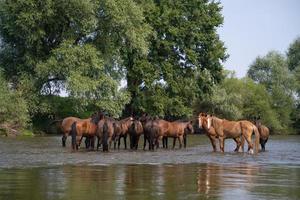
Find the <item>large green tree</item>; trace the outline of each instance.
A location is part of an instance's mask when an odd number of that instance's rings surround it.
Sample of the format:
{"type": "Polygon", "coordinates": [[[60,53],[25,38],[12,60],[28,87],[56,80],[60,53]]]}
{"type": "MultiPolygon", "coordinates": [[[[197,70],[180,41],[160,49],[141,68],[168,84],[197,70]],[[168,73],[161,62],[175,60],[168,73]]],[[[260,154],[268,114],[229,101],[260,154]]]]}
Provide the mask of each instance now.
{"type": "Polygon", "coordinates": [[[135,31],[143,29],[143,24],[137,24],[143,21],[143,17],[132,1],[117,1],[109,0],[105,1],[93,0],[86,1],[80,0],[73,1],[67,0],[48,0],[42,2],[38,0],[20,1],[11,1],[1,0],[0,5],[0,30],[1,38],[0,65],[4,70],[5,76],[18,90],[22,92],[28,103],[32,114],[39,112],[48,112],[52,108],[44,102],[42,96],[60,94],[64,89],[70,95],[76,97],[83,102],[78,106],[85,106],[91,103],[99,108],[107,110],[112,114],[117,115],[122,111],[124,104],[128,102],[129,96],[125,90],[120,90],[120,81],[124,73],[115,59],[121,54],[111,53],[117,50],[123,41],[114,42],[118,39],[114,34],[119,34],[127,37],[130,44],[137,49],[141,49],[145,53],[147,49],[147,43],[143,35],[135,31]],[[112,35],[104,35],[109,39],[100,41],[98,35],[103,35],[107,27],[111,30],[112,35]],[[112,40],[116,47],[108,50],[106,43],[112,40]],[[112,17],[108,20],[103,20],[103,15],[112,17]],[[125,16],[130,19],[124,21],[125,16]],[[131,27],[127,22],[131,22],[131,27]]]}
{"type": "Polygon", "coordinates": [[[126,48],[125,53],[123,58],[127,73],[126,77],[128,89],[132,96],[132,100],[125,110],[130,113],[141,112],[146,112],[162,116],[172,116],[176,117],[190,115],[192,114],[192,105],[195,100],[207,92],[212,85],[218,82],[223,78],[221,73],[222,63],[227,57],[223,43],[219,38],[216,30],[223,22],[223,18],[221,14],[221,7],[219,3],[203,0],[173,1],[169,0],[153,1],[138,0],[137,2],[144,10],[144,14],[146,21],[152,29],[149,40],[149,51],[146,56],[141,54],[141,52],[134,48],[126,48]]]}
{"type": "Polygon", "coordinates": [[[223,78],[221,73],[222,63],[227,57],[223,43],[219,38],[216,30],[223,22],[220,3],[204,0],[173,1],[169,0],[158,1],[132,0],[47,0],[42,2],[38,0],[16,1],[0,0],[0,35],[1,39],[0,60],[0,67],[3,68],[5,77],[25,98],[31,114],[53,112],[53,107],[45,97],[61,94],[64,90],[70,96],[80,100],[79,107],[90,105],[109,111],[112,115],[119,115],[126,104],[126,113],[134,114],[144,112],[162,116],[180,116],[192,114],[192,103],[209,91],[211,86],[218,82],[223,78]],[[121,80],[127,83],[127,89],[120,89],[121,80]]]}
{"type": "Polygon", "coordinates": [[[284,56],[279,53],[271,51],[265,57],[258,57],[250,67],[248,71],[247,76],[254,80],[256,82],[261,84],[265,86],[267,90],[271,97],[272,107],[275,111],[278,117],[280,124],[284,129],[288,129],[291,124],[291,115],[294,108],[294,80],[292,75],[289,70],[286,59],[284,56]]]}

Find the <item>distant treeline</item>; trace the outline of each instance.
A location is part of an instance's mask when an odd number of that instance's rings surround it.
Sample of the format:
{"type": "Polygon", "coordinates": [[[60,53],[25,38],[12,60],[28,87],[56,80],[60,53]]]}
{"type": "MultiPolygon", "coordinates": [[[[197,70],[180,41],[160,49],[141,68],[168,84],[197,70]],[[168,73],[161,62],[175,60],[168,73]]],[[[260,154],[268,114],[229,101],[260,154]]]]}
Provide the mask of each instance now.
{"type": "Polygon", "coordinates": [[[156,1],[152,0],[100,0],[80,1],[50,0],[43,2],[36,0],[28,1],[0,1],[0,130],[21,130],[25,129],[44,130],[52,120],[56,120],[72,115],[84,118],[97,110],[103,110],[112,116],[117,117],[146,113],[163,118],[172,119],[189,118],[199,111],[207,111],[217,115],[231,119],[238,119],[242,118],[253,119],[258,117],[276,133],[293,133],[298,130],[299,112],[299,38],[289,47],[287,55],[272,52],[262,58],[257,58],[250,67],[247,79],[236,79],[223,69],[222,65],[228,57],[224,44],[215,30],[223,24],[222,5],[218,2],[203,0],[156,1]],[[60,97],[63,93],[66,97],[60,97]]]}

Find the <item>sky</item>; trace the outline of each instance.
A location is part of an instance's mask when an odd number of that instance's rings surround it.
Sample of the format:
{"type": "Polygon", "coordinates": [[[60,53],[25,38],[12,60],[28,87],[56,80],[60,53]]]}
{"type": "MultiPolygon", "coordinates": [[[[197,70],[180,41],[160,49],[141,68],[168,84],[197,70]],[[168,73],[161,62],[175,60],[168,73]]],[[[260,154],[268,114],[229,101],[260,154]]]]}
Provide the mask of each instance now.
{"type": "Polygon", "coordinates": [[[224,23],[218,30],[221,40],[226,44],[227,52],[230,56],[224,64],[225,69],[234,70],[237,76],[241,78],[245,76],[249,67],[253,62],[257,56],[263,56],[272,50],[278,51],[285,54],[290,44],[298,37],[300,37],[300,0],[220,0],[221,4],[223,7],[222,13],[224,17],[224,23]]]}

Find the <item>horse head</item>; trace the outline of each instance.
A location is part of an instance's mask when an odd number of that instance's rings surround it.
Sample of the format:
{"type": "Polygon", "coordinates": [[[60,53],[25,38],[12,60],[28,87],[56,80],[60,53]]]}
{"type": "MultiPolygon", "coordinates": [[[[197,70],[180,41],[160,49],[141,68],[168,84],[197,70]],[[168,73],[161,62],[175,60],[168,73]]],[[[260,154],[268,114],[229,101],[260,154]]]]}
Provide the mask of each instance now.
{"type": "Polygon", "coordinates": [[[188,122],[186,126],[185,131],[187,131],[187,133],[192,134],[194,134],[193,121],[189,121],[191,122],[188,122]]]}
{"type": "Polygon", "coordinates": [[[91,117],[91,122],[95,124],[98,124],[99,121],[105,118],[103,117],[105,116],[103,112],[101,111],[98,112],[94,113],[91,117]]]}
{"type": "Polygon", "coordinates": [[[198,118],[198,122],[199,128],[203,128],[203,121],[207,116],[207,114],[205,113],[199,113],[198,118]]]}

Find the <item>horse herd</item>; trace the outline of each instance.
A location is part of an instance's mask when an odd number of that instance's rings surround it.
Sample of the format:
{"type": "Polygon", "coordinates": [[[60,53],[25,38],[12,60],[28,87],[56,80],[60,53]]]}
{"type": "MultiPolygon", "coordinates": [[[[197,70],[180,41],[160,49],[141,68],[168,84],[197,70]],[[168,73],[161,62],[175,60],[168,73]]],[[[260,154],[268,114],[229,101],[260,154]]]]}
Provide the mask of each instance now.
{"type": "Polygon", "coordinates": [[[121,120],[117,120],[113,118],[106,116],[101,112],[97,112],[87,119],[82,119],[74,117],[68,117],[63,120],[61,126],[63,132],[62,143],[64,148],[66,145],[66,139],[70,134],[72,138],[72,150],[78,150],[84,136],[86,138],[85,143],[87,148],[94,149],[95,140],[97,139],[97,150],[102,146],[103,151],[107,151],[112,147],[112,143],[114,143],[114,149],[120,148],[121,137],[122,139],[123,137],[125,149],[127,148],[127,136],[129,136],[130,142],[130,149],[138,149],[138,145],[140,137],[143,133],[144,137],[144,144],[143,149],[145,149],[148,142],[149,150],[153,150],[159,147],[159,142],[162,141],[164,148],[168,148],[168,137],[174,138],[173,143],[173,149],[177,139],[179,142],[179,147],[186,146],[187,134],[194,134],[194,127],[198,127],[204,130],[204,131],[210,140],[214,151],[217,151],[216,145],[216,141],[219,140],[220,151],[224,153],[224,140],[231,137],[236,143],[235,151],[244,150],[244,142],[246,141],[248,145],[248,153],[254,153],[253,148],[257,154],[259,147],[259,142],[263,152],[265,149],[265,145],[269,136],[269,129],[258,121],[254,123],[246,120],[236,121],[230,121],[218,118],[214,116],[203,113],[201,113],[196,117],[189,121],[184,121],[180,120],[171,122],[161,119],[151,117],[145,114],[138,118],[129,117],[121,120]],[[255,145],[251,142],[253,133],[255,136],[255,145]]]}

